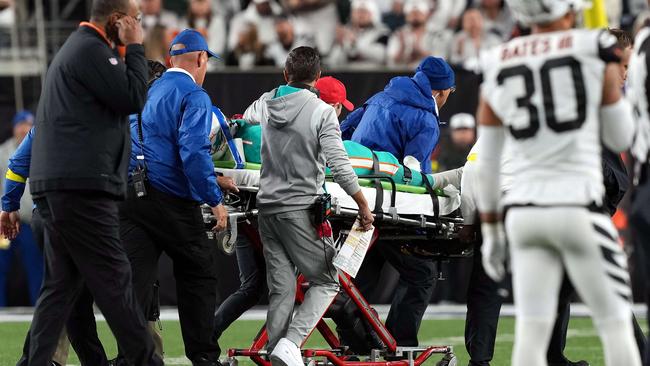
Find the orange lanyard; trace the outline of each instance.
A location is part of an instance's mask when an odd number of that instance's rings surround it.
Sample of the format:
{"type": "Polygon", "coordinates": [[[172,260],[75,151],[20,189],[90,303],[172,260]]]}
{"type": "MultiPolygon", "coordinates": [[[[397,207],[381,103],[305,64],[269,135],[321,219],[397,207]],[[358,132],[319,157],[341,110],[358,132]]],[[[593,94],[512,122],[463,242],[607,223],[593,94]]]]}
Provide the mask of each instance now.
{"type": "Polygon", "coordinates": [[[109,46],[110,47],[111,47],[111,43],[107,37],[105,32],[104,30],[89,22],[85,22],[85,21],[79,24],[80,28],[81,26],[85,26],[93,29],[100,34],[100,35],[109,46]]]}

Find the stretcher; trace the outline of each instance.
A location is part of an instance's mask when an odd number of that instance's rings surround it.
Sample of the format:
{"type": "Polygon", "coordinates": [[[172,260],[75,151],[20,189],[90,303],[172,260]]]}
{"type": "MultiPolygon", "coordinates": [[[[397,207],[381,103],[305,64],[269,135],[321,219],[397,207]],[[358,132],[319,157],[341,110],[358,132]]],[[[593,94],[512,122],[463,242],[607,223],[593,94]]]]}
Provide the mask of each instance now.
{"type": "MultiPolygon", "coordinates": [[[[464,257],[472,254],[472,250],[458,240],[457,235],[462,225],[462,220],[459,216],[460,196],[458,190],[452,186],[433,192],[413,192],[415,187],[399,187],[389,178],[379,175],[359,176],[363,192],[374,212],[376,229],[371,246],[379,240],[393,241],[401,247],[402,252],[434,260],[442,260],[452,257],[464,257]]],[[[457,361],[450,345],[411,347],[399,347],[393,337],[361,294],[347,274],[339,272],[341,291],[339,295],[347,298],[364,321],[369,340],[360,344],[342,344],[341,339],[322,318],[316,328],[329,345],[330,349],[303,349],[302,354],[305,362],[312,366],[419,366],[434,355],[441,355],[440,365],[456,365],[457,361]]],[[[259,188],[259,172],[256,166],[248,164],[248,169],[215,168],[218,173],[232,178],[239,187],[240,193],[228,195],[226,202],[229,213],[229,229],[215,237],[224,253],[233,253],[237,235],[240,230],[255,246],[262,247],[255,225],[258,212],[255,206],[255,198],[259,188]]],[[[330,219],[338,246],[343,243],[358,213],[357,206],[335,182],[327,180],[324,187],[332,197],[332,215],[330,219]]],[[[268,339],[264,325],[248,349],[230,349],[228,362],[233,366],[237,364],[237,357],[248,357],[259,366],[270,366],[265,347],[268,339]]],[[[300,304],[309,285],[302,275],[297,276],[296,304],[300,304]]],[[[207,224],[212,216],[207,208],[203,213],[207,224]]],[[[333,305],[325,316],[335,319],[333,305]]]]}

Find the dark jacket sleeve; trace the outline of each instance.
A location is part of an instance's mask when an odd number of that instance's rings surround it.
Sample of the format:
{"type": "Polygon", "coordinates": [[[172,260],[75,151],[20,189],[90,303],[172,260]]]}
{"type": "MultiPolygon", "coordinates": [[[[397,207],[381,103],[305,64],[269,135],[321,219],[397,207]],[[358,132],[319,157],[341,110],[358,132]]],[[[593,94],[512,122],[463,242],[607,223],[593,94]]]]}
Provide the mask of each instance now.
{"type": "Polygon", "coordinates": [[[619,155],[604,148],[602,161],[605,192],[604,205],[610,215],[613,215],[616,211],[618,205],[629,188],[630,184],[630,180],[623,162],[619,155]]]}
{"type": "Polygon", "coordinates": [[[133,44],[126,47],[125,62],[113,54],[112,50],[107,46],[102,44],[94,44],[85,51],[86,56],[78,70],[70,70],[78,75],[78,80],[98,99],[113,110],[123,115],[127,115],[140,112],[145,103],[146,95],[147,65],[143,46],[139,44],[133,44]]]}

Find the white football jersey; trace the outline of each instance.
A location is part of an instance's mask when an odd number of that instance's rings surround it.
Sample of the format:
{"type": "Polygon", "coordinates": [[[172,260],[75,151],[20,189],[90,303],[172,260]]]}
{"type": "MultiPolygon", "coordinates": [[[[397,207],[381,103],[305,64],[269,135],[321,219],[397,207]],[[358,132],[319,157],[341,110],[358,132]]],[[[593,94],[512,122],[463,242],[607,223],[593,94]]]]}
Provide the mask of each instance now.
{"type": "Polygon", "coordinates": [[[516,160],[516,169],[512,176],[512,184],[504,199],[504,205],[521,204],[548,205],[587,205],[591,203],[601,204],[604,191],[601,161],[601,147],[599,114],[606,63],[617,61],[615,37],[605,31],[581,29],[531,35],[514,39],[485,53],[481,59],[484,81],[481,88],[481,95],[507,128],[505,149],[510,157],[516,160]]]}
{"type": "MultiPolygon", "coordinates": [[[[480,135],[476,142],[468,154],[466,163],[463,168],[461,183],[461,211],[466,224],[474,224],[474,216],[477,210],[476,203],[478,194],[479,186],[481,182],[478,176],[476,160],[481,153],[483,140],[480,135]]],[[[500,189],[502,193],[508,192],[512,187],[514,175],[517,170],[516,165],[517,160],[510,154],[510,149],[506,146],[502,154],[501,160],[500,189]]]]}

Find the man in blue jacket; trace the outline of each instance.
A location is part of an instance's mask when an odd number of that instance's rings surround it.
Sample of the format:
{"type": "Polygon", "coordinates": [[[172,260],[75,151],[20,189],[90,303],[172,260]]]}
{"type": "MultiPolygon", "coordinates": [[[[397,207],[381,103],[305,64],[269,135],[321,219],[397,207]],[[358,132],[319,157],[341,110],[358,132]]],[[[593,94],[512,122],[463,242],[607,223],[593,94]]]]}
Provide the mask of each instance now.
{"type": "MultiPolygon", "coordinates": [[[[443,106],[455,85],[453,72],[447,63],[439,58],[427,57],[420,63],[413,77],[394,77],[385,89],[371,98],[360,108],[351,113],[341,126],[344,136],[373,150],[392,152],[402,163],[406,156],[413,156],[421,162],[421,170],[426,173],[431,173],[430,155],[438,142],[439,134],[438,108],[443,106]]],[[[418,333],[422,318],[435,288],[436,274],[436,267],[433,261],[406,254],[401,251],[401,243],[392,241],[378,241],[373,250],[368,253],[355,281],[366,298],[378,285],[378,274],[387,260],[399,273],[399,281],[385,325],[400,346],[418,346],[418,333]]]]}
{"type": "Polygon", "coordinates": [[[212,123],[212,103],[209,96],[201,86],[205,77],[209,57],[217,55],[208,50],[206,40],[196,30],[184,30],[172,42],[170,50],[172,67],[150,86],[140,122],[136,119],[131,121],[131,140],[132,144],[127,200],[120,205],[120,236],[132,266],[134,293],[145,314],[155,295],[152,286],[157,279],[158,259],[164,250],[174,262],[174,272],[177,283],[178,308],[186,356],[194,366],[218,366],[219,347],[212,337],[212,327],[217,295],[217,283],[215,263],[216,247],[207,240],[200,205],[204,203],[210,206],[217,221],[214,231],[220,231],[226,227],[227,213],[222,203],[223,197],[219,184],[226,189],[236,189],[228,179],[217,180],[210,152],[209,135],[212,123]],[[141,170],[146,171],[146,179],[142,179],[141,170]]]}
{"type": "MultiPolygon", "coordinates": [[[[5,237],[11,241],[8,246],[0,245],[0,307],[7,306],[7,282],[12,260],[18,253],[27,277],[27,287],[30,299],[30,306],[34,305],[38,297],[43,277],[43,259],[42,250],[38,248],[30,225],[32,218],[32,212],[31,208],[33,204],[31,196],[28,192],[23,198],[23,208],[15,213],[20,220],[20,234],[14,237],[5,237]]],[[[8,166],[9,157],[13,155],[32,127],[34,116],[30,111],[25,110],[17,112],[13,120],[13,135],[0,145],[0,177],[4,175],[11,176],[11,170],[8,166]]],[[[4,181],[2,185],[4,189],[4,181]]]]}
{"type": "Polygon", "coordinates": [[[394,77],[383,91],[376,94],[361,107],[351,113],[341,125],[343,137],[359,143],[373,150],[390,152],[402,162],[406,156],[412,156],[420,162],[422,172],[431,173],[430,155],[440,139],[438,110],[445,104],[448,97],[455,89],[455,79],[453,71],[443,59],[430,56],[423,60],[417,68],[414,77],[394,77]]]}

